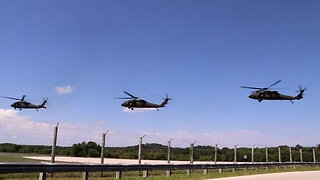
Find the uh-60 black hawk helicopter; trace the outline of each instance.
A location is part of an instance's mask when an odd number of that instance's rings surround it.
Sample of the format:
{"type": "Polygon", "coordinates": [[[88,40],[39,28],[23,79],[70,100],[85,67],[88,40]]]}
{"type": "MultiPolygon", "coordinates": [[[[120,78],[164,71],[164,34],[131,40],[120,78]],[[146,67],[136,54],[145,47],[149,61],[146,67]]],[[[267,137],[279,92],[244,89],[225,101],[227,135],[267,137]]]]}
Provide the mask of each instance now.
{"type": "Polygon", "coordinates": [[[26,109],[36,109],[37,111],[42,108],[47,109],[45,106],[45,105],[47,102],[48,98],[44,99],[42,104],[38,105],[33,104],[24,100],[26,96],[27,95],[23,95],[21,99],[17,98],[4,96],[0,96],[0,97],[9,99],[18,100],[18,101],[13,103],[11,106],[12,107],[15,109],[21,109],[19,110],[26,109]]]}
{"type": "Polygon", "coordinates": [[[158,111],[159,111],[158,108],[162,108],[165,107],[165,106],[171,98],[168,97],[168,94],[162,103],[160,104],[156,104],[148,102],[142,99],[139,98],[141,97],[137,97],[125,91],[122,91],[126,94],[131,97],[127,97],[115,98],[116,99],[131,99],[121,104],[121,106],[126,107],[132,110],[134,110],[134,108],[154,108],[158,111]]]}
{"type": "Polygon", "coordinates": [[[303,98],[303,94],[306,89],[305,87],[303,90],[301,86],[299,86],[299,90],[297,95],[295,96],[284,95],[279,93],[276,91],[270,90],[271,87],[282,81],[280,80],[279,80],[277,81],[271,85],[265,88],[254,87],[240,86],[242,88],[254,89],[257,91],[252,92],[252,93],[249,97],[249,98],[257,100],[260,102],[264,100],[289,100],[292,104],[293,102],[293,100],[299,100],[303,98]]]}

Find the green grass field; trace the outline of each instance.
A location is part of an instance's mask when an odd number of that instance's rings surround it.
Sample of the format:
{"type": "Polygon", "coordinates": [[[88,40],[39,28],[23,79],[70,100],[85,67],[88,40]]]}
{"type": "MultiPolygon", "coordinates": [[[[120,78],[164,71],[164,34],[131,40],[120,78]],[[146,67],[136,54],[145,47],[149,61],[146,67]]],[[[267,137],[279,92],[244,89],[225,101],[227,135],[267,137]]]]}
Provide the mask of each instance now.
{"type": "MultiPolygon", "coordinates": [[[[245,171],[242,169],[237,170],[236,172],[231,172],[231,170],[226,169],[222,174],[218,173],[218,171],[210,170],[207,175],[203,175],[203,170],[194,170],[191,176],[187,176],[186,170],[182,170],[172,171],[172,176],[170,177],[165,176],[166,172],[164,171],[151,171],[147,179],[151,180],[159,180],[163,179],[172,180],[199,180],[213,178],[217,178],[235,176],[252,175],[256,174],[275,173],[281,172],[304,171],[319,171],[320,169],[319,167],[304,166],[306,167],[286,168],[279,168],[281,169],[269,168],[268,170],[264,169],[251,170],[245,171]]],[[[12,174],[0,174],[0,180],[31,180],[38,179],[38,173],[16,173],[12,174]]],[[[37,162],[36,160],[32,160],[21,158],[25,154],[7,153],[0,153],[0,162],[37,162]]],[[[76,172],[74,173],[55,173],[52,179],[49,175],[47,179],[52,180],[74,180],[81,179],[81,173],[76,172]]],[[[100,173],[89,173],[89,179],[96,180],[103,180],[108,179],[110,180],[115,179],[115,172],[105,172],[103,178],[100,177],[100,173]]],[[[122,179],[127,180],[139,180],[146,179],[141,176],[138,172],[122,172],[122,179]]]]}

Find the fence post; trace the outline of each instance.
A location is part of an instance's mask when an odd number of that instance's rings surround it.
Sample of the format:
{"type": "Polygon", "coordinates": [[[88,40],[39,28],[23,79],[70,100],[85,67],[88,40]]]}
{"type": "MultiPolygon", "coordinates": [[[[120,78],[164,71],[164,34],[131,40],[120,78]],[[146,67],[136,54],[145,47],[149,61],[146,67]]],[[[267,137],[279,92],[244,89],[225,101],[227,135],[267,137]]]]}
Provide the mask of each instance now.
{"type": "Polygon", "coordinates": [[[168,177],[172,175],[172,171],[171,170],[167,170],[166,172],[166,176],[168,176],[168,177]]]}
{"type": "Polygon", "coordinates": [[[83,172],[82,175],[82,179],[84,180],[88,180],[89,174],[88,172],[83,172]]]}
{"type": "Polygon", "coordinates": [[[252,148],[252,152],[251,157],[252,164],[254,164],[254,145],[252,148]]]}
{"type": "Polygon", "coordinates": [[[204,170],[203,174],[206,175],[208,174],[208,169],[204,169],[204,170]]]}
{"type": "Polygon", "coordinates": [[[46,175],[48,175],[44,172],[40,172],[39,175],[39,180],[46,180],[46,175]]]}
{"type": "MultiPolygon", "coordinates": [[[[104,152],[105,142],[106,134],[107,134],[109,130],[106,131],[106,132],[102,134],[102,138],[101,151],[101,164],[104,164],[104,152]]],[[[101,177],[103,177],[103,172],[101,172],[101,177]]]]}
{"type": "MultiPolygon", "coordinates": [[[[52,146],[51,159],[51,163],[55,163],[55,156],[56,152],[55,148],[56,150],[57,138],[58,129],[59,121],[55,127],[54,126],[54,131],[53,142],[52,146]]],[[[53,173],[51,173],[50,176],[53,177],[53,173]]]]}
{"type": "Polygon", "coordinates": [[[291,147],[289,147],[289,151],[290,163],[292,163],[292,151],[291,147]]]}
{"type": "Polygon", "coordinates": [[[145,136],[144,134],[143,136],[139,138],[139,144],[138,157],[138,164],[141,164],[141,151],[142,141],[145,136]]]}
{"type": "Polygon", "coordinates": [[[216,165],[217,163],[217,145],[219,144],[216,144],[215,146],[215,150],[214,159],[216,165]]]}
{"type": "Polygon", "coordinates": [[[187,175],[190,176],[191,174],[191,169],[187,169],[187,175]]]}
{"type": "Polygon", "coordinates": [[[144,170],[143,173],[143,178],[147,178],[149,174],[149,171],[148,170],[144,170]]]}
{"type": "MultiPolygon", "coordinates": [[[[168,142],[168,152],[167,159],[167,163],[170,164],[170,156],[171,146],[171,142],[173,139],[172,137],[168,142]]],[[[167,170],[167,171],[166,175],[169,176],[171,176],[171,170],[167,170]]]]}
{"type": "Polygon", "coordinates": [[[313,151],[313,160],[315,164],[316,162],[316,160],[315,151],[316,150],[312,149],[313,151]]]}
{"type": "Polygon", "coordinates": [[[51,159],[51,163],[55,163],[55,152],[56,152],[55,150],[57,142],[57,137],[58,129],[59,121],[56,126],[55,128],[54,126],[54,131],[53,142],[52,146],[51,159]]]}
{"type": "Polygon", "coordinates": [[[268,162],[268,147],[264,148],[266,149],[266,162],[268,162]]]}
{"type": "Polygon", "coordinates": [[[238,162],[237,161],[237,145],[235,145],[234,152],[234,163],[238,162]]]}
{"type": "Polygon", "coordinates": [[[302,149],[300,149],[300,162],[303,162],[302,149]]]}
{"type": "Polygon", "coordinates": [[[279,145],[278,149],[279,157],[279,163],[281,163],[281,150],[279,145]]]}
{"type": "Polygon", "coordinates": [[[191,143],[190,146],[190,163],[193,163],[193,155],[194,143],[191,143]]]}
{"type": "Polygon", "coordinates": [[[236,172],[236,168],[232,168],[232,172],[236,172]]]}
{"type": "Polygon", "coordinates": [[[122,177],[122,171],[116,171],[116,179],[121,179],[122,177]]]}
{"type": "MultiPolygon", "coordinates": [[[[190,162],[192,165],[193,161],[193,155],[194,143],[191,143],[190,146],[190,162]]],[[[191,169],[187,169],[187,175],[190,176],[192,171],[191,169]]]]}

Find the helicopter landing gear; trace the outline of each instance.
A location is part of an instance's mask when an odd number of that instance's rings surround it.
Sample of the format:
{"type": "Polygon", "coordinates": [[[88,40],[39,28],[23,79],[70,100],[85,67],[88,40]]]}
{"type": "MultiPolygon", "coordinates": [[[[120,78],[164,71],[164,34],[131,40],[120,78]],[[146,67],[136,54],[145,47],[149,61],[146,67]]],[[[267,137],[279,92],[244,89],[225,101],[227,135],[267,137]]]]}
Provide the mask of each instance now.
{"type": "Polygon", "coordinates": [[[156,108],[157,112],[158,111],[160,110],[156,108]]]}
{"type": "Polygon", "coordinates": [[[36,109],[37,111],[39,110],[37,109],[36,109]]]}
{"type": "Polygon", "coordinates": [[[291,100],[290,101],[293,105],[294,102],[291,100]]]}
{"type": "Polygon", "coordinates": [[[258,102],[261,102],[262,100],[263,99],[259,99],[258,102]]]}
{"type": "Polygon", "coordinates": [[[20,112],[22,110],[20,107],[20,112]]]}
{"type": "Polygon", "coordinates": [[[130,109],[133,110],[135,109],[131,107],[130,109]]]}

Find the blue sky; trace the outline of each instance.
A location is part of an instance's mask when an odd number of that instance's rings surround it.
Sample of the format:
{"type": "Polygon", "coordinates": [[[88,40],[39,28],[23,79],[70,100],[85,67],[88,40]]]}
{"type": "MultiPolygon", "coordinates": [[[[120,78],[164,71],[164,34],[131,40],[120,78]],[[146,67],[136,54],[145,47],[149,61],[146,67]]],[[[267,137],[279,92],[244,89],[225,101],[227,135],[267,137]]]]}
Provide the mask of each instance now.
{"type": "Polygon", "coordinates": [[[318,1],[235,1],[55,1],[0,1],[0,24],[1,95],[19,97],[25,93],[28,99],[40,101],[44,97],[49,97],[48,109],[39,111],[9,111],[12,101],[5,99],[0,100],[3,116],[0,115],[3,141],[8,142],[49,144],[46,139],[37,141],[31,140],[39,136],[32,128],[14,135],[16,131],[8,129],[8,122],[11,128],[18,124],[14,121],[8,121],[8,115],[32,124],[43,125],[50,129],[57,122],[61,122],[61,131],[64,123],[74,127],[84,128],[71,135],[66,132],[62,137],[69,137],[70,141],[59,140],[63,146],[79,141],[77,133],[88,131],[82,139],[99,141],[103,130],[110,129],[110,146],[122,146],[135,144],[138,137],[145,133],[147,142],[155,142],[164,143],[173,136],[177,146],[186,146],[195,139],[200,144],[219,144],[229,146],[238,143],[244,146],[255,145],[264,146],[268,145],[291,144],[315,145],[319,143],[318,101],[320,102],[319,70],[320,14],[318,1]],[[283,101],[266,101],[259,103],[248,98],[249,90],[238,88],[242,85],[255,86],[267,86],[280,79],[283,81],[276,87],[289,88],[279,91],[294,96],[300,84],[308,87],[305,98],[293,104],[283,101]],[[123,96],[123,89],[139,96],[157,94],[161,96],[146,98],[153,102],[160,102],[167,92],[173,99],[166,108],[159,111],[150,111],[131,113],[124,112],[120,101],[112,98],[123,96]],[[55,87],[64,87],[68,85],[72,87],[72,92],[61,95],[55,91],[55,87]],[[29,137],[24,134],[35,134],[29,137]]]}

